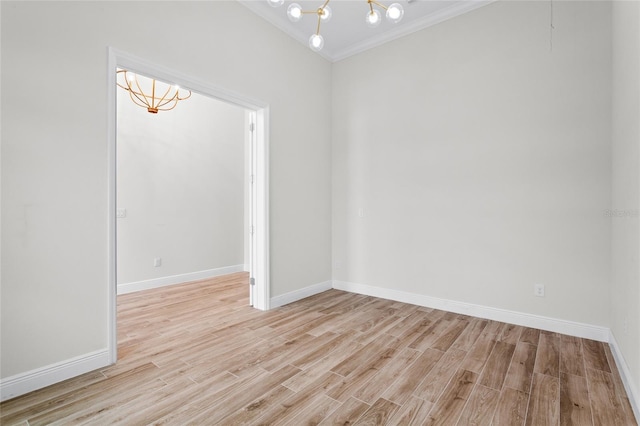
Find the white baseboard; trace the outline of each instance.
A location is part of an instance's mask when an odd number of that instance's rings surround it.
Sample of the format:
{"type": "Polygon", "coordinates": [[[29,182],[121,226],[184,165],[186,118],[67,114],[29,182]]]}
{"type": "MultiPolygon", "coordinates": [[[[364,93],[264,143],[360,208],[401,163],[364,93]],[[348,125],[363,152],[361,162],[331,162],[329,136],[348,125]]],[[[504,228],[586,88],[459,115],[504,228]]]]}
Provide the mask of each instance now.
{"type": "Polygon", "coordinates": [[[622,380],[637,421],[640,422],[640,394],[638,389],[634,383],[632,377],[629,367],[623,355],[613,334],[614,333],[610,333],[609,344],[622,380]]]}
{"type": "Polygon", "coordinates": [[[74,377],[97,369],[105,367],[111,364],[108,350],[105,349],[74,358],[58,363],[26,372],[0,380],[0,400],[4,401],[30,392],[74,377]]]}
{"type": "Polygon", "coordinates": [[[282,295],[276,296],[270,299],[270,307],[271,309],[279,307],[302,299],[328,290],[332,289],[333,281],[326,281],[297,290],[282,295]]]}
{"type": "Polygon", "coordinates": [[[361,284],[339,281],[333,281],[333,288],[340,290],[386,299],[478,317],[503,322],[545,330],[608,343],[611,348],[627,394],[637,420],[640,421],[640,393],[633,380],[630,370],[618,345],[615,338],[609,328],[530,314],[438,298],[396,290],[361,284]]]}
{"type": "Polygon", "coordinates": [[[117,294],[124,294],[171,285],[210,278],[233,273],[245,271],[247,270],[244,264],[205,270],[163,277],[147,280],[128,283],[118,284],[117,289],[117,294]]]}
{"type": "Polygon", "coordinates": [[[456,313],[524,326],[605,342],[609,342],[609,328],[559,319],[551,318],[530,314],[456,301],[390,289],[361,284],[338,281],[333,281],[333,288],[350,292],[382,298],[456,313]]]}

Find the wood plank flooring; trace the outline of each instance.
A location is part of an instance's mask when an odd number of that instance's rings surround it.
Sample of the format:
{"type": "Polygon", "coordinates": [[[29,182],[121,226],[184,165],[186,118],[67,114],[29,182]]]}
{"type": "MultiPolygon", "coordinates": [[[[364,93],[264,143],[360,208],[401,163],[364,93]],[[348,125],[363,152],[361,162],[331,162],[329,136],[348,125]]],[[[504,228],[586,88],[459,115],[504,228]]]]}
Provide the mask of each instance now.
{"type": "Polygon", "coordinates": [[[608,345],[589,340],[334,290],[267,312],[257,311],[247,306],[247,274],[239,273],[213,279],[118,296],[118,321],[119,363],[0,404],[1,425],[89,424],[158,425],[213,424],[294,425],[637,425],[608,345]]]}

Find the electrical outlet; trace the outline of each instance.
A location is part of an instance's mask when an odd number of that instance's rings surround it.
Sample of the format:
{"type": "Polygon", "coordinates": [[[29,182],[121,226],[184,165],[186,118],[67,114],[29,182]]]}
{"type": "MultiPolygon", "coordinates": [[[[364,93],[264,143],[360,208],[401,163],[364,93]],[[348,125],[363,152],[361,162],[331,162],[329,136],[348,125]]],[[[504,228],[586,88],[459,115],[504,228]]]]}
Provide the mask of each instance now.
{"type": "Polygon", "coordinates": [[[534,284],[534,295],[538,297],[544,297],[545,295],[545,288],[544,284],[534,284]]]}
{"type": "Polygon", "coordinates": [[[125,218],[127,215],[126,209],[124,208],[117,208],[116,211],[116,217],[119,218],[125,218]]]}
{"type": "Polygon", "coordinates": [[[153,262],[153,266],[156,267],[160,267],[162,263],[162,259],[158,257],[159,258],[154,258],[153,262]]]}

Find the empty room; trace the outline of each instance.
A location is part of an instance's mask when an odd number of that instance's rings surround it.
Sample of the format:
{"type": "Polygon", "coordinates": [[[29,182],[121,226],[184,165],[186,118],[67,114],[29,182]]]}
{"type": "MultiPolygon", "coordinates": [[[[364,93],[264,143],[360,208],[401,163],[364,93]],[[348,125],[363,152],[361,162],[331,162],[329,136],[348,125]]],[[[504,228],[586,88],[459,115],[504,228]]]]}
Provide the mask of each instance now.
{"type": "Polygon", "coordinates": [[[0,1],[1,268],[0,273],[0,423],[4,425],[77,424],[137,424],[579,425],[636,425],[640,419],[640,0],[589,1],[427,0],[225,0],[217,1],[0,1]],[[230,124],[234,116],[234,165],[219,153],[211,135],[230,124]],[[154,83],[150,86],[118,81],[122,70],[154,83]],[[234,208],[215,188],[228,188],[234,180],[234,208]],[[140,253],[134,254],[128,232],[135,223],[140,253]],[[171,187],[174,199],[163,199],[160,190],[171,187]],[[216,219],[226,206],[230,222],[216,219]],[[135,180],[145,189],[128,193],[135,180]],[[141,163],[123,163],[135,154],[141,163]],[[178,129],[178,116],[188,125],[178,129]]]}

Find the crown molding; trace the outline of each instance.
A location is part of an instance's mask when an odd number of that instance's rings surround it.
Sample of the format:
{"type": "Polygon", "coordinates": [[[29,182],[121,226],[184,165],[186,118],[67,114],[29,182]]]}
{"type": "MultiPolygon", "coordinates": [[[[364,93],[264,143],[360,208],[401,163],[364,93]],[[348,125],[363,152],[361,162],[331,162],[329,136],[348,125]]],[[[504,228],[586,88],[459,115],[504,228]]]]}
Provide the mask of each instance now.
{"type": "Polygon", "coordinates": [[[455,3],[448,7],[410,22],[404,25],[372,37],[362,42],[357,43],[335,52],[331,56],[331,61],[336,62],[347,58],[413,33],[461,15],[492,3],[498,0],[474,0],[462,3],[455,3]]]}

